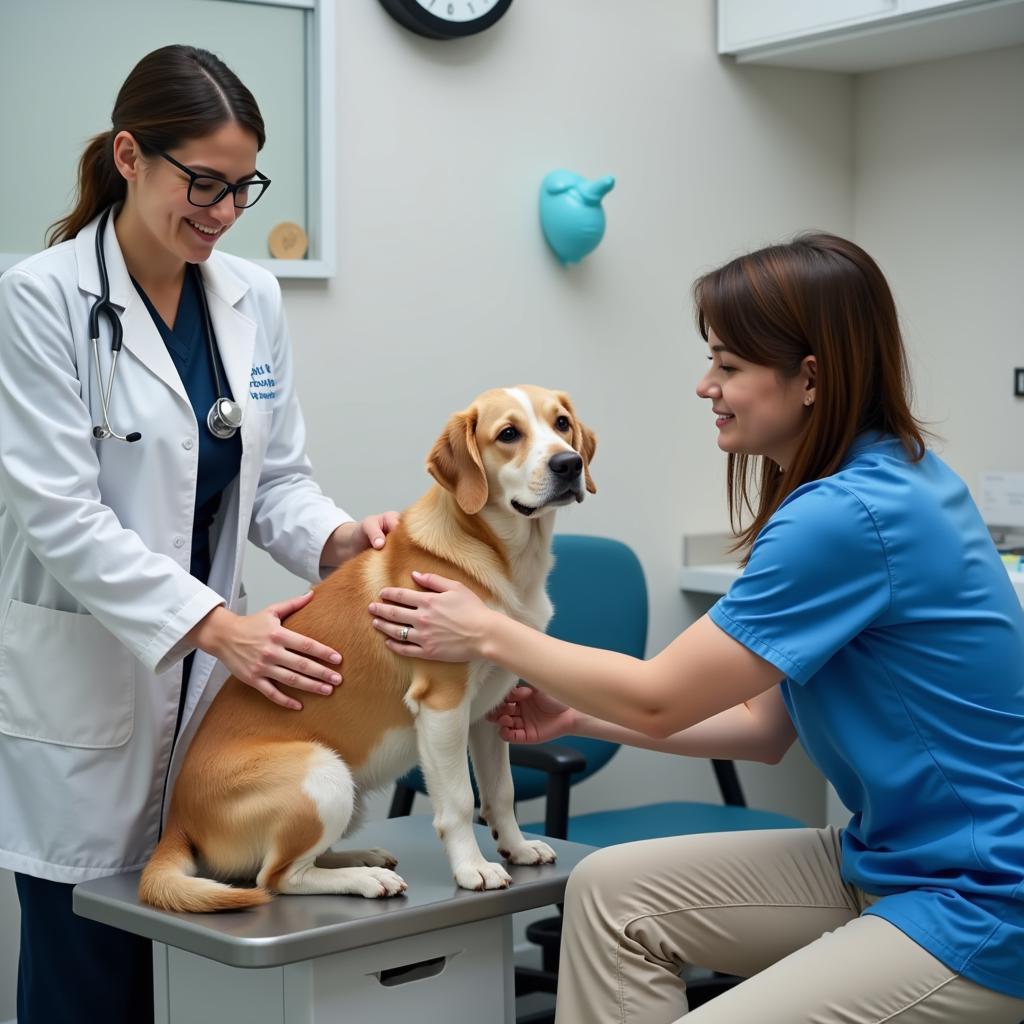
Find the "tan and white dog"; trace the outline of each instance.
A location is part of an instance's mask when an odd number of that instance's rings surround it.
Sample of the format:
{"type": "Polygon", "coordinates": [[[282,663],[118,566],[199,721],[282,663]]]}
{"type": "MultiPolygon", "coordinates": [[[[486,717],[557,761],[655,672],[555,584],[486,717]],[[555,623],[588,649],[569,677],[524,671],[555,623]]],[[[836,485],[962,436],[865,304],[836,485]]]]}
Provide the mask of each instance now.
{"type": "Polygon", "coordinates": [[[272,893],[330,893],[388,897],[406,889],[391,855],[381,850],[324,853],[359,824],[361,796],[394,781],[419,760],[434,808],[434,823],[459,887],[477,890],[504,888],[511,880],[503,866],[484,859],[472,828],[473,800],[466,754],[468,741],[481,798],[481,815],[491,828],[502,856],[515,865],[549,863],[556,857],[546,842],[524,839],[515,819],[507,743],[484,717],[515,683],[510,673],[489,663],[451,664],[399,657],[387,650],[366,609],[386,586],[410,586],[413,569],[461,580],[491,606],[542,630],[553,612],[544,586],[552,563],[553,510],[595,491],[588,467],[597,443],[592,432],[579,421],[566,394],[531,386],[489,390],[451,419],[428,457],[427,468],[437,484],[405,512],[382,551],[367,550],[317,585],[314,600],[287,619],[287,626],[343,652],[344,681],[330,698],[306,700],[300,712],[283,709],[231,676],[214,699],[190,747],[175,786],[163,836],[143,872],[138,893],[143,901],[168,910],[204,912],[266,903],[272,893]],[[226,879],[255,879],[256,889],[226,885],[226,879]]]}

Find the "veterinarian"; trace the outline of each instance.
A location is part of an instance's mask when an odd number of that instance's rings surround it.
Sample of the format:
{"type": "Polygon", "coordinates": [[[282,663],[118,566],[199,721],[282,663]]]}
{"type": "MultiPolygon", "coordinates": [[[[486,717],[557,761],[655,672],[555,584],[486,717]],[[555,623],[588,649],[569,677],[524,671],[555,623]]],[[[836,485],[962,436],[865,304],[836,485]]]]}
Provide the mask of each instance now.
{"type": "Polygon", "coordinates": [[[557,1014],[558,1024],[665,1024],[687,1011],[680,967],[687,962],[743,976],[746,981],[691,1013],[704,1024],[846,1022],[1018,1024],[1024,1016],[1024,615],[984,524],[962,481],[929,449],[909,407],[905,355],[891,291],[876,263],[859,246],[830,235],[810,235],[736,259],[696,281],[694,298],[711,365],[696,388],[716,418],[719,448],[728,453],[730,512],[751,508],[754,519],[737,533],[746,571],[708,613],[649,661],[559,642],[489,610],[468,589],[439,577],[416,577],[417,589],[387,589],[370,609],[391,650],[423,659],[495,661],[539,689],[516,688],[496,716],[508,741],[537,742],[571,732],[691,756],[778,761],[797,737],[853,814],[847,827],[699,835],[628,844],[594,853],[574,871],[566,895],[557,1014]]]}
{"type": "Polygon", "coordinates": [[[184,744],[175,743],[229,672],[286,708],[330,693],[340,680],[340,653],[281,627],[281,619],[310,600],[308,593],[247,615],[240,582],[247,537],[297,575],[310,581],[371,544],[379,547],[398,518],[391,512],[354,522],[312,481],[279,286],[269,273],[242,259],[215,253],[217,241],[270,184],[255,165],[266,135],[252,94],[222,62],[206,51],[172,45],[143,57],[118,92],[110,129],[91,140],[80,161],[77,206],[53,228],[50,248],[8,270],[0,282],[0,864],[15,871],[22,919],[18,993],[18,1024],[139,1024],[152,1019],[151,943],[72,914],[72,883],[142,867],[157,840],[167,781],[184,744]]]}

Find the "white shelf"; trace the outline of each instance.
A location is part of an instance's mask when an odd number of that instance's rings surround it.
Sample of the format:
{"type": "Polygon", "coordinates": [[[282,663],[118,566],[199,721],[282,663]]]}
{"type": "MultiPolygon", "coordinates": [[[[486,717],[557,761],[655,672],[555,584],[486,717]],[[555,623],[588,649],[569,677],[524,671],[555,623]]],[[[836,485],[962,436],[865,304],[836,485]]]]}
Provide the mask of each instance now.
{"type": "MultiPolygon", "coordinates": [[[[739,567],[733,562],[692,566],[685,566],[680,570],[679,583],[681,591],[712,594],[724,594],[732,583],[741,573],[739,567]]],[[[1024,606],[1024,572],[1007,571],[1022,606],[1024,606]]]]}
{"type": "Polygon", "coordinates": [[[724,563],[694,566],[684,566],[680,572],[680,590],[691,592],[714,594],[724,594],[732,583],[741,573],[739,567],[733,563],[724,563]]]}

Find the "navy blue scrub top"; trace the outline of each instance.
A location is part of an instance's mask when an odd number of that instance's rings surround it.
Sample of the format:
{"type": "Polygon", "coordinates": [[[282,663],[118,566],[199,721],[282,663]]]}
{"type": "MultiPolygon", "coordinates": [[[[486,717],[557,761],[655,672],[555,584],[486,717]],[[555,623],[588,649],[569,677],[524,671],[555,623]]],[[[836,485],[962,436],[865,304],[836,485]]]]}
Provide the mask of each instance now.
{"type": "MultiPolygon", "coordinates": [[[[240,430],[232,438],[224,440],[214,437],[207,427],[207,414],[218,395],[205,332],[203,312],[198,289],[198,269],[188,265],[173,329],[168,327],[137,282],[133,281],[159,332],[178,372],[196,417],[199,440],[198,469],[192,539],[190,574],[204,582],[208,579],[211,563],[210,528],[220,505],[222,494],[239,473],[242,448],[240,430]]],[[[215,343],[213,347],[224,397],[233,398],[215,343]]]]}

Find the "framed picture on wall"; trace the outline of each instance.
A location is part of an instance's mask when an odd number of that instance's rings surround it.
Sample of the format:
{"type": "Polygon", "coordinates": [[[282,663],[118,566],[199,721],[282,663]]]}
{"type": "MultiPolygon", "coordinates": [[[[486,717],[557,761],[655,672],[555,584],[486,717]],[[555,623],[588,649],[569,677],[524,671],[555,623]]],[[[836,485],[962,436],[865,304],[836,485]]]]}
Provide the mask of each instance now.
{"type": "Polygon", "coordinates": [[[5,0],[0,47],[0,93],[8,99],[0,107],[0,137],[5,140],[5,159],[0,162],[0,272],[44,246],[47,227],[70,210],[73,202],[78,160],[89,138],[108,128],[117,90],[141,56],[161,46],[179,42],[208,49],[224,60],[253,93],[266,123],[267,140],[258,165],[275,183],[263,200],[236,223],[220,248],[262,264],[280,277],[332,277],[336,266],[334,182],[335,142],[334,78],[334,0],[91,0],[87,3],[69,3],[65,0],[5,0]],[[300,225],[310,242],[304,259],[274,259],[267,242],[274,227],[286,222],[300,225]]]}

